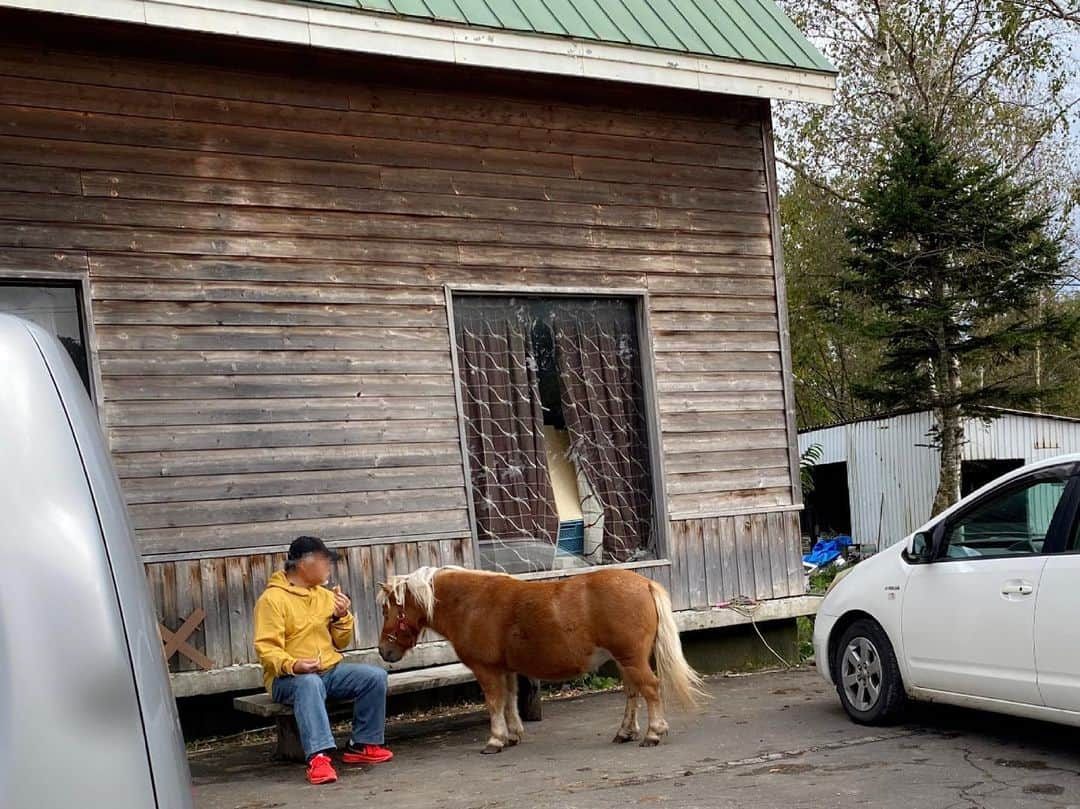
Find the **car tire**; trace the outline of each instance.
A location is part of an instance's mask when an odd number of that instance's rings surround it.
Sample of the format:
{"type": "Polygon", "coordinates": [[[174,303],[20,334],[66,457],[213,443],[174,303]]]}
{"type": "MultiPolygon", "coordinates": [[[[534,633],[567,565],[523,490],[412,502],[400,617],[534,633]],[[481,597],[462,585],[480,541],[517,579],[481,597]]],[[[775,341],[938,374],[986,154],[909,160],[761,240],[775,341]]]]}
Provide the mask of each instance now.
{"type": "Polygon", "coordinates": [[[834,679],[840,700],[849,717],[858,724],[871,725],[886,725],[896,721],[906,706],[906,695],[893,647],[882,627],[873,620],[859,619],[846,628],[837,644],[833,662],[834,679]]]}

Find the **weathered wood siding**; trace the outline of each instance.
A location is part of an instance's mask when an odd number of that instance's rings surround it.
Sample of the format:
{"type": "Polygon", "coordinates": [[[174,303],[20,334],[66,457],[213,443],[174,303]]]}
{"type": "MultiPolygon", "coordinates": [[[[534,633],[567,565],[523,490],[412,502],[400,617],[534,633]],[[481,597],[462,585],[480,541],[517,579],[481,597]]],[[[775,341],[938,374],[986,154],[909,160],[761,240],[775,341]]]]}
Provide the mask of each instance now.
{"type": "Polygon", "coordinates": [[[805,591],[798,512],[773,512],[683,520],[672,523],[669,541],[671,563],[669,588],[674,609],[706,609],[741,597],[762,600],[802,595],[805,591]]]}
{"type": "MultiPolygon", "coordinates": [[[[257,662],[253,647],[251,616],[255,602],[273,572],[282,568],[286,554],[282,552],[147,563],[146,569],[151,591],[166,624],[174,627],[198,607],[204,609],[208,618],[189,640],[194,647],[203,652],[220,667],[257,662]]],[[[351,546],[341,550],[341,557],[335,566],[334,583],[354,596],[355,628],[352,648],[365,649],[376,645],[383,617],[372,595],[386,576],[410,571],[421,565],[450,565],[473,566],[472,542],[468,539],[351,546]]],[[[197,667],[181,655],[176,655],[170,663],[173,671],[190,671],[197,667]]]]}
{"type": "MultiPolygon", "coordinates": [[[[647,289],[670,529],[668,579],[679,607],[700,606],[734,594],[774,597],[799,592],[795,520],[781,510],[794,504],[784,382],[765,141],[766,104],[584,84],[579,87],[440,68],[434,81],[420,68],[292,50],[178,39],[155,44],[112,28],[99,54],[69,46],[71,22],[34,30],[38,43],[11,41],[0,47],[0,274],[54,272],[89,278],[102,415],[163,618],[171,624],[201,604],[210,616],[195,641],[219,664],[251,661],[249,609],[279,551],[300,532],[345,544],[353,596],[367,597],[386,560],[458,560],[468,547],[469,527],[454,399],[444,285],[465,283],[647,289]]],[[[371,644],[371,626],[363,621],[355,642],[371,644]]],[[[12,39],[26,26],[0,26],[12,39]]]]}

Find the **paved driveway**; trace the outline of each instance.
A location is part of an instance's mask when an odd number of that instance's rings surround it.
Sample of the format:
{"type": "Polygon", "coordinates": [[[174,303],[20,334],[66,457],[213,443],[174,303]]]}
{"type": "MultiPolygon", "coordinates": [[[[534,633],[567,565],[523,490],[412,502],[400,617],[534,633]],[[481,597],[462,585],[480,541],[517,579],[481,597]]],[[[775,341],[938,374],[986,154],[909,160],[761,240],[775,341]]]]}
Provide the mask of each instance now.
{"type": "Polygon", "coordinates": [[[266,746],[217,750],[192,757],[199,809],[262,809],[309,806],[480,809],[539,807],[622,807],[637,806],[773,808],[824,807],[1080,807],[1080,732],[1068,728],[963,711],[927,707],[916,712],[907,726],[873,730],[849,723],[833,695],[811,670],[711,679],[712,704],[696,716],[672,715],[672,732],[666,743],[654,750],[609,743],[621,717],[622,694],[602,694],[546,704],[544,722],[527,725],[528,736],[523,745],[496,756],[479,756],[487,731],[477,715],[394,728],[396,759],[390,764],[368,769],[341,768],[337,784],[315,788],[305,784],[301,766],[269,762],[266,746]]]}

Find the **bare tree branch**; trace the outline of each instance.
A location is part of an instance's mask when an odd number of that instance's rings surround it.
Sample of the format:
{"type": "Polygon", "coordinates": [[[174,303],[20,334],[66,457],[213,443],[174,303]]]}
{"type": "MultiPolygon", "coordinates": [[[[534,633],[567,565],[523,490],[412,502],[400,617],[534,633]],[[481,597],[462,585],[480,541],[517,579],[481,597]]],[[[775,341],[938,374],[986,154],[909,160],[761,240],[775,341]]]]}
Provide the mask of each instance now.
{"type": "Polygon", "coordinates": [[[822,191],[832,196],[839,201],[852,204],[857,202],[857,197],[844,193],[810,173],[805,167],[800,164],[789,161],[780,156],[775,156],[776,161],[787,168],[812,185],[822,191]]]}

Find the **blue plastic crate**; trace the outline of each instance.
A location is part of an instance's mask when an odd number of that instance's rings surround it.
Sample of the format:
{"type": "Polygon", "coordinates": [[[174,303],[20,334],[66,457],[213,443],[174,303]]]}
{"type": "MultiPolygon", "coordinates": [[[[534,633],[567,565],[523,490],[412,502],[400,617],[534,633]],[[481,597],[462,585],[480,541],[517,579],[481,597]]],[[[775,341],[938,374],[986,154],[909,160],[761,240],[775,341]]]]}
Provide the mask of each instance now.
{"type": "Polygon", "coordinates": [[[560,554],[582,556],[584,552],[584,527],[583,520],[560,521],[557,547],[560,554]]]}

